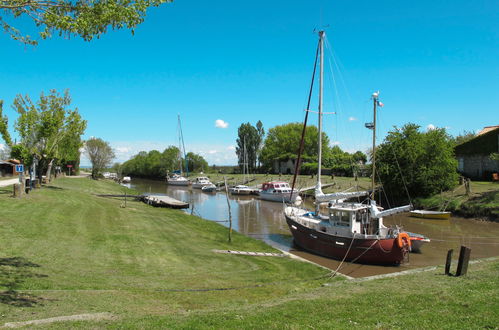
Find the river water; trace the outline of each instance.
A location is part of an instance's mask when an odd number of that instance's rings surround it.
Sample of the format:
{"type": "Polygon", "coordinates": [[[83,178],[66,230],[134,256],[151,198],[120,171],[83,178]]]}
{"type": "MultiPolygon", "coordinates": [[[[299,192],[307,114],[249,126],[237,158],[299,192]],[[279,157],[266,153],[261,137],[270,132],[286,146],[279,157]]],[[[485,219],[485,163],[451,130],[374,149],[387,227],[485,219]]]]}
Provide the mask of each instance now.
{"type": "MultiPolygon", "coordinates": [[[[407,231],[422,234],[430,238],[431,242],[423,246],[420,253],[410,253],[409,262],[399,266],[379,266],[345,263],[341,265],[339,272],[352,277],[361,277],[395,272],[428,266],[444,265],[448,249],[454,249],[454,259],[457,259],[461,244],[471,248],[471,259],[499,256],[499,223],[459,218],[452,218],[448,220],[431,220],[410,217],[406,214],[385,217],[383,222],[387,225],[400,225],[407,231]]],[[[334,270],[340,265],[339,261],[308,253],[293,244],[293,239],[286,223],[283,213],[283,204],[259,200],[257,196],[235,196],[229,195],[229,200],[232,217],[233,228],[243,234],[263,241],[279,249],[284,250],[321,265],[334,270]]],[[[189,187],[177,187],[167,186],[165,182],[141,179],[133,179],[130,187],[142,193],[154,193],[165,194],[176,199],[188,202],[191,208],[184,211],[228,227],[229,214],[226,194],[224,192],[204,193],[199,189],[193,189],[189,187]]],[[[454,272],[458,262],[453,262],[452,272],[454,272]]]]}

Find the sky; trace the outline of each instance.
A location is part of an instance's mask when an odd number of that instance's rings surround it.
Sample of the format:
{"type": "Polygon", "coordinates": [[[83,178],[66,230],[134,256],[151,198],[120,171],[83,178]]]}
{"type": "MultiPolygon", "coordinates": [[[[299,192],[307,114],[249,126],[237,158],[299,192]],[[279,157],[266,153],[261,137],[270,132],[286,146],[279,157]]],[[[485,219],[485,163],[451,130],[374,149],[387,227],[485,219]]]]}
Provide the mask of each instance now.
{"type": "MultiPolygon", "coordinates": [[[[254,125],[260,119],[266,129],[291,122],[303,122],[318,36],[313,30],[324,29],[327,35],[325,66],[325,110],[324,128],[332,143],[349,152],[368,150],[372,133],[363,126],[372,120],[371,94],[379,89],[384,108],[379,109],[377,143],[381,143],[389,130],[410,122],[420,125],[422,130],[443,126],[452,135],[481,130],[484,126],[499,125],[499,1],[461,1],[370,1],[282,0],[227,1],[177,0],[157,8],[150,8],[144,23],[137,27],[133,36],[128,30],[112,31],[88,43],[77,37],[65,38],[57,36],[40,42],[35,48],[13,40],[5,33],[0,33],[0,99],[4,99],[4,112],[9,118],[10,131],[15,136],[13,128],[16,116],[10,105],[17,94],[27,94],[35,100],[42,91],[69,89],[74,106],[89,123],[84,138],[98,137],[108,141],[115,150],[119,163],[144,150],[163,150],[170,145],[178,145],[177,116],[180,115],[186,149],[202,155],[211,166],[237,164],[235,149],[238,125],[248,122],[254,125]]],[[[33,35],[35,30],[26,21],[18,20],[16,27],[33,35]]],[[[315,100],[310,110],[318,109],[315,100]]],[[[89,165],[88,160],[84,158],[81,165],[89,165]]]]}

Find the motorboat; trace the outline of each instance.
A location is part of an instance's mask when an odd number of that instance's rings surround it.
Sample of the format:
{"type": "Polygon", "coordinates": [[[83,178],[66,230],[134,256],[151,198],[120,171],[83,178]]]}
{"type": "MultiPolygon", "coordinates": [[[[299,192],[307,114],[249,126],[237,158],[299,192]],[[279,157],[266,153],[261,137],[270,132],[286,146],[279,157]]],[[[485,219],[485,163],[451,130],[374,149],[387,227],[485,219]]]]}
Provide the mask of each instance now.
{"type": "Polygon", "coordinates": [[[293,194],[291,188],[287,182],[277,181],[273,181],[269,182],[262,183],[262,187],[259,193],[260,199],[268,201],[278,202],[293,203],[297,203],[301,201],[301,196],[300,198],[298,194],[298,190],[293,190],[293,194]]]}
{"type": "Polygon", "coordinates": [[[192,183],[192,188],[200,189],[205,186],[212,185],[212,181],[211,183],[208,177],[197,177],[192,183]]]}
{"type": "Polygon", "coordinates": [[[214,192],[215,192],[217,188],[216,185],[212,184],[208,184],[210,185],[206,185],[201,188],[202,191],[205,192],[209,193],[214,192]]]}
{"type": "Polygon", "coordinates": [[[188,186],[190,183],[190,181],[186,178],[178,174],[173,174],[169,176],[168,176],[166,180],[168,185],[177,186],[188,186]]]}
{"type": "Polygon", "coordinates": [[[253,189],[245,185],[237,185],[229,189],[229,192],[233,195],[250,195],[253,191],[253,189]]]}

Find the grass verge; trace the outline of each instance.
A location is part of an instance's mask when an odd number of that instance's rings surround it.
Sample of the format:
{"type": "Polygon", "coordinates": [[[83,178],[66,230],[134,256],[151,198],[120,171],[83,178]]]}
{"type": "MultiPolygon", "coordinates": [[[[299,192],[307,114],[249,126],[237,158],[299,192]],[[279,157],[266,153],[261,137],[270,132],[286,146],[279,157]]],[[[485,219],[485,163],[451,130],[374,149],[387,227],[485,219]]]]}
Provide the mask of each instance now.
{"type": "Polygon", "coordinates": [[[474,328],[495,327],[499,322],[499,261],[470,265],[469,275],[461,278],[444,277],[441,270],[367,282],[355,282],[325,277],[326,270],[287,258],[239,256],[213,253],[211,249],[233,249],[251,251],[277,252],[262,242],[234,233],[232,244],[227,243],[227,228],[175,210],[152,208],[142,203],[129,201],[124,209],[120,198],[99,198],[94,194],[121,193],[124,188],[111,182],[62,178],[22,199],[12,199],[10,190],[0,189],[0,236],[2,240],[0,255],[0,313],[3,323],[91,313],[110,313],[115,318],[102,321],[66,321],[39,326],[52,328],[99,327],[124,328],[362,328],[400,328],[408,326],[420,328],[474,328]]]}

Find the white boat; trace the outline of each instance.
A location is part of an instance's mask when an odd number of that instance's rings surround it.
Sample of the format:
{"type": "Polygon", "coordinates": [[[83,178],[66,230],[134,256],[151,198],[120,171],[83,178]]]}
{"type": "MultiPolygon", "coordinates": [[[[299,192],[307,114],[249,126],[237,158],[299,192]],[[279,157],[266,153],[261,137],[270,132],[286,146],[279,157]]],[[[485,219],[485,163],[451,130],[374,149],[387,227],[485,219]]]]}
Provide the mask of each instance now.
{"type": "Polygon", "coordinates": [[[206,185],[201,188],[202,191],[205,192],[209,193],[214,192],[215,192],[217,188],[216,185],[212,184],[208,184],[210,185],[206,185]]]}
{"type": "Polygon", "coordinates": [[[180,175],[176,174],[171,174],[173,175],[168,176],[166,180],[168,185],[179,186],[188,186],[190,183],[190,181],[186,178],[180,175]]]}
{"type": "Polygon", "coordinates": [[[192,188],[200,189],[205,186],[212,185],[213,185],[207,177],[197,177],[193,183],[192,184],[192,188]]]}
{"type": "Polygon", "coordinates": [[[245,185],[236,185],[236,186],[229,189],[229,192],[233,195],[250,195],[253,191],[253,189],[245,185]]]}
{"type": "MultiPolygon", "coordinates": [[[[317,182],[315,188],[315,211],[288,205],[283,212],[296,244],[306,250],[323,256],[345,261],[376,264],[397,265],[406,261],[411,245],[409,234],[398,227],[389,228],[383,225],[383,217],[397,213],[409,211],[411,207],[409,205],[381,211],[374,200],[375,176],[375,163],[373,163],[372,186],[372,193],[367,203],[355,202],[347,202],[351,198],[367,197],[371,194],[367,191],[351,192],[341,192],[326,194],[322,192],[321,175],[322,147],[323,88],[324,41],[325,31],[319,31],[319,42],[316,61],[320,60],[318,115],[318,161],[317,182]],[[321,214],[321,204],[327,204],[327,214],[321,214]]],[[[373,129],[375,135],[376,118],[376,107],[378,103],[379,91],[372,94],[374,110],[374,123],[368,127],[373,129]]],[[[373,159],[375,159],[375,136],[373,134],[373,159]]],[[[308,115],[308,111],[304,125],[305,130],[308,115]]],[[[306,109],[311,109],[309,104],[306,109]]]]}
{"type": "Polygon", "coordinates": [[[291,203],[301,202],[301,197],[298,196],[299,191],[295,189],[292,194],[292,190],[287,182],[275,181],[267,182],[262,184],[261,190],[259,193],[260,199],[269,201],[291,203]]]}
{"type": "Polygon", "coordinates": [[[127,176],[125,176],[123,177],[121,182],[124,183],[130,183],[131,181],[131,177],[127,176]]]}
{"type": "Polygon", "coordinates": [[[177,128],[179,136],[179,146],[178,150],[179,150],[178,156],[179,170],[170,175],[167,173],[166,181],[168,185],[177,186],[187,186],[191,183],[186,177],[182,176],[183,167],[182,160],[182,151],[183,151],[185,162],[185,168],[188,177],[188,169],[187,158],[185,154],[185,147],[184,143],[182,130],[181,125],[180,115],[178,115],[178,124],[177,128]]]}

